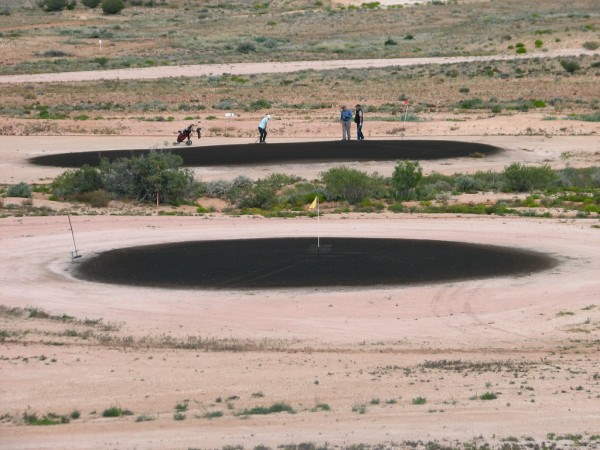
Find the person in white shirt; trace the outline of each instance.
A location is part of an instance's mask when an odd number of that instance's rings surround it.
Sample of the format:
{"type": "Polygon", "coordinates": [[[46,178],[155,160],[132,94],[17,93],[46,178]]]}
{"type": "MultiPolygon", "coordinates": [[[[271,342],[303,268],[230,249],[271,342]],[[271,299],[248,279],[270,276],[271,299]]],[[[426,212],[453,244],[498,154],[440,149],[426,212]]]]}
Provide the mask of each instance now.
{"type": "Polygon", "coordinates": [[[267,130],[267,124],[271,118],[272,117],[268,114],[263,117],[259,123],[258,127],[259,135],[259,141],[260,143],[264,143],[266,142],[267,130]]]}

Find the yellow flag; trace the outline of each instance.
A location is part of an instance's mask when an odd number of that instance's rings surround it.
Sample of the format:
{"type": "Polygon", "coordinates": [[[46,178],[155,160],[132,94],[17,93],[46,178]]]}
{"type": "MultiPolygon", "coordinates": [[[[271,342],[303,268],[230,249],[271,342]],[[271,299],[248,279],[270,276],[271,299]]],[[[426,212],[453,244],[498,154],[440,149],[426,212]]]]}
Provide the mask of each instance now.
{"type": "Polygon", "coordinates": [[[317,207],[318,197],[317,195],[311,204],[310,204],[309,208],[310,210],[314,210],[317,207]]]}

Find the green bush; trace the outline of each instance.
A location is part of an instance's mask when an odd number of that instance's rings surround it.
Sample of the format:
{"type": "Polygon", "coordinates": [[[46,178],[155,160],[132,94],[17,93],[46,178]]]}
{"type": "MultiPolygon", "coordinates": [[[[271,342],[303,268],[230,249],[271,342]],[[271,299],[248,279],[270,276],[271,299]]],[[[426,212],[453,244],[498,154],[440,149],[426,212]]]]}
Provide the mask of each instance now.
{"type": "Polygon", "coordinates": [[[121,0],[102,0],[101,5],[102,11],[103,9],[104,14],[110,15],[119,13],[125,6],[123,1],[121,0]]]}
{"type": "Polygon", "coordinates": [[[558,178],[555,172],[547,165],[539,167],[528,166],[518,163],[514,163],[504,169],[503,175],[505,182],[505,189],[509,191],[525,192],[537,189],[547,189],[557,184],[558,178]]]}
{"type": "Polygon", "coordinates": [[[33,195],[30,187],[26,182],[21,182],[17,184],[10,186],[7,191],[7,197],[14,197],[29,198],[33,195]]]}
{"type": "Polygon", "coordinates": [[[543,41],[541,40],[536,40],[535,43],[534,42],[536,48],[542,48],[543,46],[543,41]]]}
{"type": "Polygon", "coordinates": [[[516,49],[516,53],[519,54],[523,54],[527,53],[527,51],[525,47],[519,47],[516,49]]]}
{"type": "Polygon", "coordinates": [[[586,41],[588,42],[584,42],[582,45],[585,49],[590,50],[592,51],[597,49],[600,48],[600,43],[599,43],[595,41],[586,41]]]}
{"type": "Polygon", "coordinates": [[[384,43],[385,46],[396,46],[397,44],[397,42],[393,39],[388,37],[384,43]]]}
{"type": "Polygon", "coordinates": [[[237,48],[237,52],[247,54],[252,52],[256,52],[256,47],[253,43],[249,42],[243,42],[245,43],[240,43],[237,48]]]}
{"type": "Polygon", "coordinates": [[[457,191],[461,192],[465,192],[470,193],[479,191],[479,185],[476,179],[471,176],[465,175],[461,175],[456,178],[454,186],[457,191]]]}
{"type": "Polygon", "coordinates": [[[561,60],[560,63],[564,70],[571,74],[576,72],[576,71],[580,70],[580,65],[577,61],[573,60],[561,60]]]}
{"type": "Polygon", "coordinates": [[[272,103],[270,101],[263,99],[259,99],[249,104],[249,109],[253,111],[259,110],[268,109],[272,107],[272,103]]]}
{"type": "Polygon", "coordinates": [[[374,184],[372,178],[366,173],[357,170],[343,167],[333,168],[322,174],[322,178],[325,184],[327,192],[333,200],[345,200],[352,204],[358,203],[371,195],[374,189],[374,184]]]}
{"type": "Polygon", "coordinates": [[[240,196],[237,206],[241,208],[251,208],[270,209],[274,207],[277,202],[277,197],[275,188],[264,180],[258,180],[250,189],[240,196]]]}
{"type": "Polygon", "coordinates": [[[108,191],[120,196],[132,198],[145,202],[155,202],[158,193],[160,202],[165,203],[178,204],[194,194],[195,185],[192,172],[188,169],[181,168],[183,161],[180,156],[169,153],[153,152],[144,156],[129,158],[122,158],[110,163],[106,160],[102,162],[100,169],[103,184],[108,191]]]}
{"type": "Polygon", "coordinates": [[[105,409],[102,414],[103,417],[117,417],[129,415],[133,415],[133,412],[129,410],[120,408],[121,407],[112,406],[112,407],[105,409]]]}
{"type": "Polygon", "coordinates": [[[67,0],[40,0],[38,3],[39,6],[46,11],[60,11],[64,10],[67,6],[67,0]]]}
{"type": "Polygon", "coordinates": [[[104,190],[100,189],[96,190],[82,193],[75,196],[76,200],[86,203],[93,207],[107,207],[111,199],[111,195],[104,190]]]}
{"type": "Polygon", "coordinates": [[[54,196],[63,199],[72,198],[79,194],[98,190],[103,187],[102,179],[98,169],[86,165],[79,169],[71,170],[66,171],[55,179],[51,185],[51,190],[54,196]]]}
{"type": "Polygon", "coordinates": [[[95,8],[100,4],[101,0],[81,0],[82,4],[87,7],[90,8],[95,8]]]}
{"type": "Polygon", "coordinates": [[[391,181],[394,193],[394,197],[398,199],[408,200],[414,192],[422,178],[422,169],[417,161],[400,161],[396,164],[391,181]]]}

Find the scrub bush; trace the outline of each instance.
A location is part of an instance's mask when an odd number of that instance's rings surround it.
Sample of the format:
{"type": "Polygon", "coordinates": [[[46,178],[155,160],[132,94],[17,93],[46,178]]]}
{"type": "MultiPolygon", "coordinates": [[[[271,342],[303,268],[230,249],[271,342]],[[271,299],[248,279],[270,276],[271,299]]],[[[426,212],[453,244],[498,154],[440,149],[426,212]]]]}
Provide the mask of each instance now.
{"type": "Polygon", "coordinates": [[[38,2],[39,6],[46,11],[50,12],[53,11],[60,11],[64,10],[67,6],[67,0],[42,0],[38,2]]]}
{"type": "Polygon", "coordinates": [[[546,189],[558,183],[558,177],[554,171],[547,165],[539,167],[528,166],[518,163],[514,163],[504,169],[503,175],[506,183],[505,188],[508,191],[526,192],[536,189],[546,189]]]}
{"type": "Polygon", "coordinates": [[[398,199],[407,200],[411,197],[422,179],[422,169],[417,161],[401,161],[396,164],[391,180],[393,189],[394,197],[398,199]]]}
{"type": "Polygon", "coordinates": [[[63,199],[71,198],[82,193],[94,191],[102,188],[103,184],[99,169],[85,165],[81,169],[68,170],[56,178],[51,185],[51,190],[54,196],[63,199]]]}
{"type": "Polygon", "coordinates": [[[119,13],[125,6],[122,0],[102,0],[101,5],[102,11],[103,9],[104,14],[110,15],[119,13]]]}
{"type": "Polygon", "coordinates": [[[82,4],[87,7],[92,9],[97,7],[100,4],[101,0],[81,0],[82,4]]]}
{"type": "Polygon", "coordinates": [[[576,72],[576,71],[580,70],[580,65],[577,61],[571,60],[561,60],[560,63],[564,70],[571,74],[576,72]]]}
{"type": "Polygon", "coordinates": [[[357,204],[372,194],[375,186],[372,178],[367,173],[344,167],[339,167],[330,169],[322,174],[322,179],[325,184],[326,190],[329,194],[331,200],[345,200],[352,204],[357,204]]]}
{"type": "Polygon", "coordinates": [[[455,179],[455,187],[457,191],[470,193],[475,192],[479,190],[479,186],[477,182],[473,177],[466,175],[461,175],[455,179]]]}
{"type": "Polygon", "coordinates": [[[33,195],[30,187],[26,182],[22,182],[15,185],[10,186],[7,191],[7,197],[14,197],[29,198],[33,195]]]}
{"type": "Polygon", "coordinates": [[[264,180],[258,180],[249,190],[245,191],[243,195],[241,195],[238,201],[238,207],[243,208],[251,208],[270,209],[274,207],[277,202],[277,197],[275,188],[264,180]]]}
{"type": "Polygon", "coordinates": [[[111,163],[103,161],[100,168],[103,184],[108,191],[120,196],[132,198],[144,202],[154,202],[158,192],[160,202],[178,204],[191,197],[196,186],[193,179],[193,175],[190,170],[181,168],[183,161],[181,157],[170,153],[153,152],[144,156],[129,158],[121,158],[111,163]]]}

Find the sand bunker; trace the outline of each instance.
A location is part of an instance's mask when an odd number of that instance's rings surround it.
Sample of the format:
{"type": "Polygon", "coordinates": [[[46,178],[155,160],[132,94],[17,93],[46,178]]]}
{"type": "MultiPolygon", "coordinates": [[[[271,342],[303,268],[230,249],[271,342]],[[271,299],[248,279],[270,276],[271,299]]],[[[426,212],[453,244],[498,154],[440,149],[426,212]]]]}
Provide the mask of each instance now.
{"type": "Polygon", "coordinates": [[[543,254],[504,247],[480,245],[459,242],[404,239],[355,238],[321,238],[321,246],[317,252],[315,238],[277,238],[234,240],[195,241],[143,246],[111,250],[81,261],[75,270],[76,277],[92,281],[139,286],[224,289],[255,288],[286,288],[309,287],[400,285],[512,275],[524,275],[551,268],[556,265],[557,261],[543,254]]]}
{"type": "MultiPolygon", "coordinates": [[[[181,147],[163,150],[181,156],[185,166],[192,167],[234,165],[250,165],[304,161],[308,162],[351,161],[429,160],[473,156],[490,155],[502,150],[492,145],[470,142],[435,140],[368,140],[347,142],[335,141],[225,145],[213,146],[181,147]]],[[[113,150],[64,153],[40,156],[28,159],[31,164],[61,167],[80,167],[84,165],[98,165],[102,157],[109,160],[146,154],[154,150],[146,149],[136,150],[113,150]]]]}

